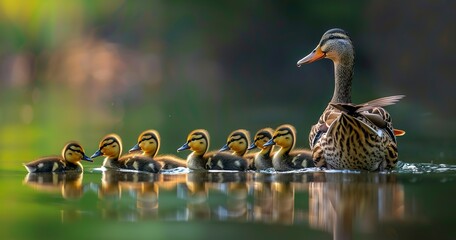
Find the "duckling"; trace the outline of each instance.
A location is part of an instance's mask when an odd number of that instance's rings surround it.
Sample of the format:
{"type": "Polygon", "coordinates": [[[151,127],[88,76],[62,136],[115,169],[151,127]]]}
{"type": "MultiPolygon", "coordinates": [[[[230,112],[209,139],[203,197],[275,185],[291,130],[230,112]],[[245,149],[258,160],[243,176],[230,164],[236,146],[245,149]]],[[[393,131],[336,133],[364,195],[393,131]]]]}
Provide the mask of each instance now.
{"type": "Polygon", "coordinates": [[[239,156],[223,153],[217,152],[213,152],[207,153],[209,146],[209,134],[206,130],[202,129],[198,129],[189,133],[187,138],[187,142],[177,149],[177,151],[181,151],[189,149],[193,152],[187,156],[187,165],[189,169],[194,170],[205,170],[209,169],[220,170],[236,170],[243,171],[247,169],[247,161],[239,156]]]}
{"type": "Polygon", "coordinates": [[[122,145],[121,140],[119,136],[115,134],[109,134],[100,141],[99,148],[91,157],[92,158],[98,157],[102,155],[106,157],[103,163],[103,167],[110,169],[126,169],[156,173],[161,169],[162,165],[156,161],[149,157],[143,156],[136,154],[125,155],[120,157],[122,150],[122,145]]]}
{"type": "Polygon", "coordinates": [[[62,151],[62,156],[54,156],[41,158],[31,162],[24,164],[24,168],[25,167],[29,173],[52,172],[64,172],[71,171],[82,172],[84,168],[80,162],[82,160],[93,162],[93,161],[90,157],[86,156],[84,151],[82,147],[79,143],[75,142],[70,142],[65,145],[62,151]]]}
{"type": "Polygon", "coordinates": [[[287,124],[285,124],[278,127],[275,131],[272,138],[268,142],[263,145],[266,146],[271,146],[276,144],[281,147],[274,155],[272,161],[273,166],[275,170],[280,171],[286,171],[315,166],[312,159],[312,152],[309,150],[297,150],[291,151],[294,147],[296,140],[296,132],[294,126],[287,124]]]}
{"type": "Polygon", "coordinates": [[[160,147],[160,136],[157,130],[146,130],[139,135],[137,144],[129,150],[131,152],[139,150],[142,150],[144,156],[152,158],[162,164],[162,169],[170,169],[180,167],[187,167],[187,164],[185,160],[173,155],[166,155],[156,156],[160,147]]]}
{"type": "Polygon", "coordinates": [[[273,167],[271,154],[273,146],[264,146],[264,144],[268,142],[272,137],[273,133],[273,129],[271,128],[263,128],[258,131],[255,135],[254,140],[250,146],[249,146],[248,150],[252,150],[253,149],[258,148],[261,150],[255,154],[254,159],[254,165],[257,171],[258,170],[264,170],[273,167]]]}
{"type": "Polygon", "coordinates": [[[248,168],[252,170],[255,170],[254,161],[255,153],[246,153],[248,149],[249,145],[250,134],[247,130],[243,129],[239,129],[234,131],[228,136],[226,144],[219,150],[221,152],[231,150],[233,155],[236,155],[243,158],[247,160],[248,164],[248,168]]]}

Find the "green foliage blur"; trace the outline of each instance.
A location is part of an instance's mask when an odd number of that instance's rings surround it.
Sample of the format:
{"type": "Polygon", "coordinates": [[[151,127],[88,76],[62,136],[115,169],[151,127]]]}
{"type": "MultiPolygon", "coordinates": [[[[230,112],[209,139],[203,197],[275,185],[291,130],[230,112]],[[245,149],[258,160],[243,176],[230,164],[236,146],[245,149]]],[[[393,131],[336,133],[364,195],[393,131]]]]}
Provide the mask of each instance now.
{"type": "MultiPolygon", "coordinates": [[[[188,133],[195,128],[207,128],[211,134],[211,149],[219,149],[231,131],[243,127],[253,134],[260,128],[288,123],[295,125],[298,131],[298,147],[307,147],[309,127],[315,122],[331,97],[333,86],[333,67],[327,59],[297,69],[296,62],[312,50],[327,29],[338,27],[348,30],[355,44],[356,59],[353,101],[361,103],[375,98],[396,94],[408,95],[402,102],[388,108],[393,115],[395,127],[406,130],[406,135],[398,140],[401,161],[409,162],[456,163],[454,146],[456,109],[448,106],[455,102],[454,89],[455,23],[455,3],[451,1],[417,1],[413,3],[390,1],[169,1],[136,1],[114,0],[105,1],[15,0],[0,0],[0,169],[23,170],[21,164],[45,155],[59,154],[66,141],[78,140],[89,155],[97,149],[99,140],[108,133],[115,132],[123,138],[124,150],[133,146],[139,133],[150,128],[158,130],[162,137],[161,153],[175,153],[177,148],[184,143],[188,133]]],[[[102,160],[97,160],[88,166],[100,166],[102,160]]],[[[178,153],[183,157],[188,153],[178,153]]]]}

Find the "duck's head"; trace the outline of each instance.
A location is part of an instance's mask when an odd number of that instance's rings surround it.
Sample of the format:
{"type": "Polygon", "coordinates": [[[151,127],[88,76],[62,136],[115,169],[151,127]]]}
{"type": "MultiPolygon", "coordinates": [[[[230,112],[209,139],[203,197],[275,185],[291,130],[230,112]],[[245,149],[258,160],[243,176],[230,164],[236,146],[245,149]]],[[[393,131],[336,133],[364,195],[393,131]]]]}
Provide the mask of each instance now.
{"type": "Polygon", "coordinates": [[[159,133],[155,130],[146,130],[139,135],[138,139],[137,144],[130,149],[129,152],[132,152],[138,150],[142,150],[146,155],[154,157],[158,151],[160,147],[160,137],[159,133]]]}
{"type": "Polygon", "coordinates": [[[273,129],[271,128],[263,128],[265,129],[260,129],[255,135],[254,140],[247,150],[251,150],[254,149],[257,147],[261,149],[264,149],[271,148],[271,146],[264,146],[264,144],[268,142],[272,137],[273,133],[273,129]]]}
{"type": "Polygon", "coordinates": [[[73,163],[77,163],[82,160],[93,162],[93,160],[85,154],[84,150],[80,144],[76,142],[68,142],[63,149],[62,154],[62,155],[66,161],[73,163]]]}
{"type": "Polygon", "coordinates": [[[199,155],[204,155],[209,147],[209,134],[206,130],[202,129],[198,129],[189,133],[186,143],[181,146],[181,147],[177,149],[177,151],[181,151],[189,149],[199,155]]]}
{"type": "Polygon", "coordinates": [[[249,145],[249,143],[250,135],[248,131],[244,129],[239,129],[234,131],[228,136],[226,144],[218,151],[223,151],[232,150],[238,155],[242,155],[246,152],[249,145]]]}
{"type": "Polygon", "coordinates": [[[120,155],[122,151],[122,145],[120,137],[116,134],[109,134],[102,139],[99,144],[99,148],[91,157],[91,158],[95,158],[100,156],[104,156],[112,158],[118,158],[120,155]]]}
{"type": "Polygon", "coordinates": [[[353,63],[354,59],[354,48],[351,40],[347,33],[343,30],[338,28],[333,28],[324,33],[319,43],[315,49],[305,57],[297,62],[297,66],[299,67],[303,64],[311,63],[318,60],[325,58],[331,59],[335,63],[353,63]]]}
{"type": "Polygon", "coordinates": [[[294,147],[295,141],[295,129],[292,125],[286,124],[279,126],[274,132],[272,138],[266,143],[262,146],[268,146],[277,145],[283,148],[289,149],[294,147]]]}

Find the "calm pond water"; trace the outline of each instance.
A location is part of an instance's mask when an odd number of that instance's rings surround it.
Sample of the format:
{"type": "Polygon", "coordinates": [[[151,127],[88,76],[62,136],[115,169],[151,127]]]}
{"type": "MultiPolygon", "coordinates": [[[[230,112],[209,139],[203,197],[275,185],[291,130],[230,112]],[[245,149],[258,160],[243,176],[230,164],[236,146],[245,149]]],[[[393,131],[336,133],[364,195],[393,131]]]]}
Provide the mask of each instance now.
{"type": "Polygon", "coordinates": [[[320,171],[315,169],[285,173],[263,172],[190,172],[184,169],[159,174],[107,171],[86,167],[84,174],[27,174],[23,171],[0,171],[1,199],[1,211],[2,239],[109,239],[143,238],[154,239],[277,239],[308,238],[329,239],[419,239],[435,237],[442,239],[454,239],[456,232],[455,225],[454,194],[456,190],[456,166],[425,164],[401,164],[400,168],[394,172],[374,173],[347,171],[320,171]]]}

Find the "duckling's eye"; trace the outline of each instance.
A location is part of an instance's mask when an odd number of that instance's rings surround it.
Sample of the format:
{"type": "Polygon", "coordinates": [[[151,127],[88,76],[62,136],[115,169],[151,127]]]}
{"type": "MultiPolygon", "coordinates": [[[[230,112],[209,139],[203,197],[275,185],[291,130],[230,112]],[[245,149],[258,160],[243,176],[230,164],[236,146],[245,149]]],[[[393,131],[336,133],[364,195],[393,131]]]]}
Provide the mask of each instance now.
{"type": "Polygon", "coordinates": [[[74,154],[71,152],[67,153],[71,156],[74,154]]]}
{"type": "Polygon", "coordinates": [[[290,138],[287,136],[284,138],[288,140],[290,138]]]}
{"type": "Polygon", "coordinates": [[[203,144],[203,141],[198,142],[201,144],[203,144]]]}

